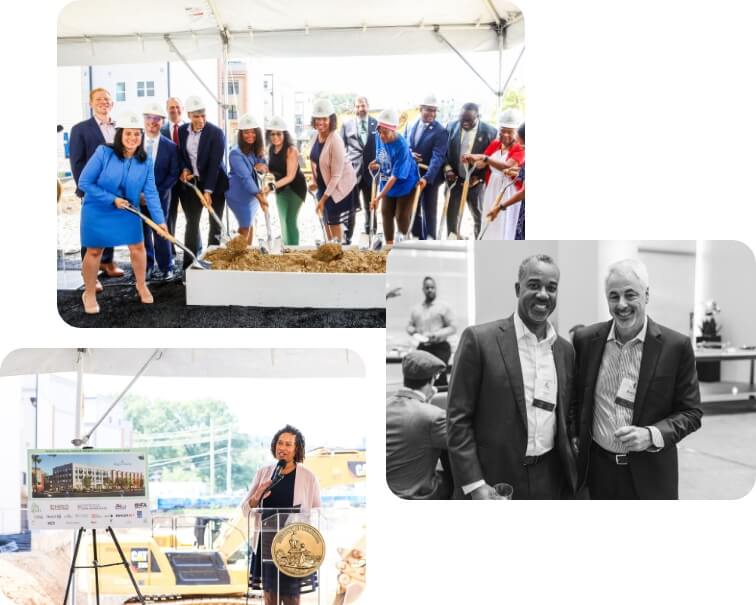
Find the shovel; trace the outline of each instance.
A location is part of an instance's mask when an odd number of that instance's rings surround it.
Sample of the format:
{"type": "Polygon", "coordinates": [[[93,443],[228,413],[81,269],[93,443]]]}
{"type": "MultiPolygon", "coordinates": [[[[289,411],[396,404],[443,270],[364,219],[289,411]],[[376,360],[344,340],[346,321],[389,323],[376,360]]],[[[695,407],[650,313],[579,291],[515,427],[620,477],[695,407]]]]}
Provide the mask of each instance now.
{"type": "Polygon", "coordinates": [[[171,234],[165,230],[148,217],[130,205],[124,209],[136,215],[158,234],[165,239],[178,246],[186,253],[190,255],[193,260],[190,266],[205,270],[211,269],[211,263],[199,260],[191,250],[181,243],[171,234]]]}
{"type": "Polygon", "coordinates": [[[281,255],[283,252],[282,241],[280,237],[273,238],[269,211],[265,208],[264,213],[267,235],[267,253],[275,255],[281,255]]]}
{"type": "MultiPolygon", "coordinates": [[[[419,199],[421,195],[423,190],[418,186],[416,186],[411,215],[411,219],[409,225],[409,231],[407,234],[403,234],[405,239],[412,239],[412,230],[416,217],[419,204],[419,199]]],[[[427,170],[427,166],[420,163],[418,166],[418,178],[419,176],[419,170],[423,169],[427,170]]]]}
{"type": "Polygon", "coordinates": [[[216,223],[219,226],[220,230],[219,238],[222,245],[224,245],[232,239],[221,219],[214,210],[210,204],[208,204],[203,194],[193,182],[187,180],[186,183],[190,185],[194,190],[201,203],[208,211],[211,217],[216,223]]]}
{"type": "MultiPolygon", "coordinates": [[[[494,202],[491,207],[492,209],[499,206],[504,195],[507,190],[516,183],[512,181],[504,187],[496,197],[494,202]]],[[[493,221],[486,216],[485,222],[481,231],[479,235],[478,240],[482,240],[488,228],[493,221]]]]}
{"type": "Polygon", "coordinates": [[[447,184],[442,213],[441,218],[439,222],[437,233],[440,240],[442,237],[442,230],[446,223],[446,218],[451,191],[457,184],[456,180],[450,186],[447,184]]]}
{"type": "Polygon", "coordinates": [[[455,235],[454,239],[460,239],[459,231],[460,231],[462,219],[468,196],[470,179],[473,171],[472,167],[466,163],[465,166],[465,177],[462,190],[460,204],[459,212],[458,214],[455,235]]]}

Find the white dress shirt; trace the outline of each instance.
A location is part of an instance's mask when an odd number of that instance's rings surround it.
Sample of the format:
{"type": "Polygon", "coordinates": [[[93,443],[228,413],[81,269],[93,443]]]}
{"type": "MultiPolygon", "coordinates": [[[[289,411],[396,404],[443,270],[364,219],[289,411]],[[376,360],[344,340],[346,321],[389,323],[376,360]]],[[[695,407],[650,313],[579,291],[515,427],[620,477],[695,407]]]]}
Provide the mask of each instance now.
{"type": "Polygon", "coordinates": [[[188,130],[188,135],[186,145],[186,151],[189,156],[194,176],[198,178],[200,177],[197,165],[198,150],[200,138],[202,131],[203,130],[195,131],[190,126],[188,130]]]}

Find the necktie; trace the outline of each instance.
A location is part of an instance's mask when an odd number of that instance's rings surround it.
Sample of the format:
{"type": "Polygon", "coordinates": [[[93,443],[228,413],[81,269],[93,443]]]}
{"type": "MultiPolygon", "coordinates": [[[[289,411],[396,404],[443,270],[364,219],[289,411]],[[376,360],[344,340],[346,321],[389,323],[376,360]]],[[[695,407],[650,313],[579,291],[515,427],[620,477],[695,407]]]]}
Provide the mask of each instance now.
{"type": "Polygon", "coordinates": [[[146,150],[147,154],[154,164],[154,161],[153,153],[154,147],[154,139],[150,138],[147,139],[146,150]]]}
{"type": "Polygon", "coordinates": [[[425,128],[425,124],[424,122],[420,122],[417,127],[416,129],[414,141],[414,145],[412,146],[417,146],[421,138],[425,128]]]}
{"type": "Polygon", "coordinates": [[[173,131],[172,136],[173,142],[177,145],[179,144],[178,129],[178,125],[174,123],[173,127],[173,131]]]}
{"type": "Polygon", "coordinates": [[[463,162],[461,160],[462,155],[468,152],[472,130],[466,130],[462,129],[462,134],[460,148],[459,152],[460,156],[460,160],[458,166],[458,174],[463,177],[465,173],[463,162]]]}
{"type": "Polygon", "coordinates": [[[365,145],[367,138],[367,130],[366,121],[364,120],[360,120],[359,136],[362,144],[365,145]]]}

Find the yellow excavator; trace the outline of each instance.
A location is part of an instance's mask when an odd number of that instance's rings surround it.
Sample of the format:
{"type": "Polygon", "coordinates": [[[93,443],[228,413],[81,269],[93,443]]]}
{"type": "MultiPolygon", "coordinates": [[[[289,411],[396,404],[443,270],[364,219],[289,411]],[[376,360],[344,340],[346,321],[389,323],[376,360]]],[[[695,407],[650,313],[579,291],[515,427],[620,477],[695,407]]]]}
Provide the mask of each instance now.
{"type": "MultiPolygon", "coordinates": [[[[147,600],[180,603],[184,605],[240,605],[247,602],[248,586],[248,520],[239,506],[230,517],[205,515],[172,517],[168,516],[153,516],[152,532],[119,531],[118,540],[140,590],[147,600]]],[[[348,487],[365,481],[365,450],[352,450],[319,448],[307,453],[304,465],[315,473],[323,491],[341,486],[348,487]]],[[[134,595],[133,585],[121,564],[99,570],[100,593],[110,595],[134,595]]],[[[114,544],[109,540],[99,540],[98,545],[98,564],[103,565],[120,562],[120,558],[114,544]]],[[[91,548],[80,548],[79,565],[90,564],[91,548]]],[[[90,594],[95,590],[94,574],[89,574],[90,594]]],[[[138,603],[136,596],[131,596],[124,603],[138,603]]],[[[357,542],[364,541],[364,536],[353,536],[357,542]]],[[[341,554],[342,548],[334,544],[337,551],[341,554]]],[[[338,575],[342,569],[332,571],[338,575]]]]}

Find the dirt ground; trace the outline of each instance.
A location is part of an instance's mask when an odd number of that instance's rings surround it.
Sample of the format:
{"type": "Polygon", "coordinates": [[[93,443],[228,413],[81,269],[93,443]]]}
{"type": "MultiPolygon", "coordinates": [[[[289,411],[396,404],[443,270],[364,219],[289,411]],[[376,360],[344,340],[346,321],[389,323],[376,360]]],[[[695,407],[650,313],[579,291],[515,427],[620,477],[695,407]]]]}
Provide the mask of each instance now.
{"type": "MultiPolygon", "coordinates": [[[[70,546],[61,546],[53,551],[44,553],[32,552],[7,553],[0,557],[0,605],[58,605],[62,604],[70,563],[70,546]]],[[[82,592],[77,590],[77,599],[79,603],[85,603],[86,595],[82,592]]]]}

